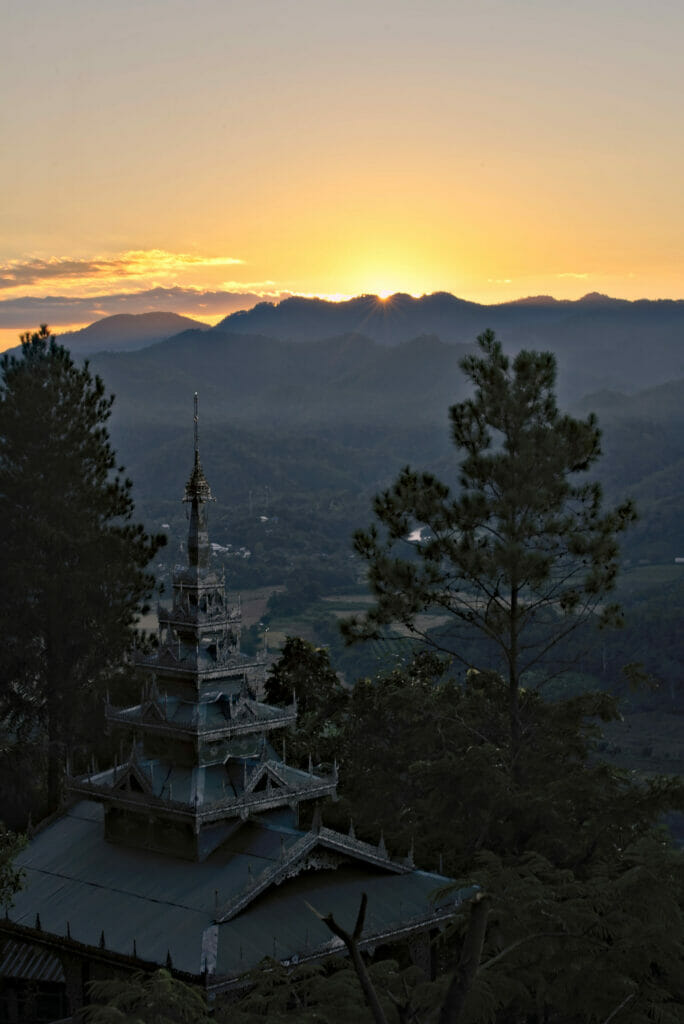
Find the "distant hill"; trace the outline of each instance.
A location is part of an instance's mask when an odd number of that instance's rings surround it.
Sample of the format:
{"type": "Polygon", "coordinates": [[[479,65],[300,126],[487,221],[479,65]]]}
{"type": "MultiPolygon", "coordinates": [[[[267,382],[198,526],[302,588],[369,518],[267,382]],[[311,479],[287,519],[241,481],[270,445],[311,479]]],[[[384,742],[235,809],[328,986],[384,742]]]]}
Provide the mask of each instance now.
{"type": "MultiPolygon", "coordinates": [[[[140,418],[167,423],[185,411],[190,393],[200,391],[205,412],[217,421],[292,426],[307,423],[381,421],[445,422],[447,407],[464,394],[464,379],[458,363],[474,345],[475,329],[467,337],[467,343],[454,343],[434,334],[425,334],[389,347],[361,333],[346,333],[315,341],[289,341],[266,335],[237,333],[219,329],[189,330],[137,351],[98,353],[92,363],[117,396],[117,411],[130,423],[140,418]]],[[[562,406],[573,406],[588,394],[584,408],[596,408],[603,420],[657,418],[661,410],[670,419],[676,416],[680,385],[667,382],[684,380],[684,342],[673,303],[668,305],[672,323],[643,325],[644,312],[638,304],[627,304],[630,319],[620,324],[610,319],[614,304],[601,301],[562,304],[572,309],[572,317],[543,331],[539,326],[528,347],[553,350],[558,360],[558,392],[562,406]],[[629,396],[651,388],[661,389],[632,402],[629,396]]],[[[498,331],[507,352],[514,353],[520,346],[511,342],[512,329],[498,331]]],[[[482,307],[486,314],[493,314],[499,307],[482,307]]],[[[486,319],[478,325],[481,332],[488,324],[486,319]]],[[[281,307],[269,307],[272,316],[281,307]]]]}
{"type": "Polygon", "coordinates": [[[684,300],[629,301],[592,293],[574,302],[541,296],[490,306],[461,300],[448,293],[437,293],[417,298],[401,293],[384,300],[368,295],[337,303],[319,299],[289,298],[276,305],[264,302],[247,311],[234,313],[212,329],[218,333],[259,334],[282,340],[302,342],[358,333],[382,345],[395,346],[424,335],[434,336],[446,343],[470,344],[486,328],[495,329],[507,351],[514,352],[521,348],[550,349],[557,355],[559,370],[559,393],[567,401],[589,391],[609,388],[634,391],[684,376],[684,300]]]}
{"type": "Polygon", "coordinates": [[[171,314],[110,317],[62,339],[77,355],[86,354],[116,399],[111,425],[114,441],[136,484],[136,494],[151,510],[161,495],[173,495],[179,445],[187,443],[193,390],[200,393],[204,436],[213,438],[207,453],[218,492],[244,502],[255,486],[290,495],[301,485],[309,493],[355,493],[385,485],[406,461],[429,468],[452,484],[457,480],[457,464],[449,440],[447,409],[468,391],[459,363],[483,330],[492,327],[511,356],[523,347],[554,352],[558,362],[557,388],[560,406],[582,414],[595,410],[605,435],[599,475],[611,499],[632,493],[638,500],[641,518],[626,542],[627,558],[667,559],[684,551],[684,301],[626,302],[593,293],[574,303],[541,296],[496,306],[482,306],[442,293],[415,299],[400,294],[385,302],[371,295],[340,303],[296,298],[233,315],[214,328],[171,314]]]}
{"type": "MultiPolygon", "coordinates": [[[[381,485],[405,462],[423,465],[455,483],[457,465],[449,440],[448,407],[468,393],[459,362],[474,346],[451,343],[429,334],[389,347],[355,332],[317,341],[285,341],[262,335],[238,334],[214,329],[187,331],[138,351],[97,353],[91,363],[116,397],[112,421],[113,438],[143,500],[174,493],[170,481],[177,472],[178,444],[189,443],[192,392],[200,392],[203,433],[214,436],[206,458],[216,458],[215,478],[218,491],[236,498],[255,485],[287,490],[295,479],[306,478],[308,488],[336,488],[342,481],[381,485]]],[[[611,499],[632,493],[638,500],[643,519],[630,535],[630,557],[664,557],[684,549],[684,374],[682,345],[677,334],[640,333],[638,325],[607,328],[601,317],[609,307],[598,299],[590,304],[599,323],[591,332],[584,317],[571,333],[572,321],[541,334],[535,347],[554,349],[560,362],[558,388],[561,405],[580,415],[595,410],[605,435],[599,474],[611,499]]],[[[507,350],[513,348],[501,331],[507,350]]]]}
{"type": "MultiPolygon", "coordinates": [[[[384,348],[396,348],[429,337],[435,343],[461,347],[473,344],[477,335],[487,328],[495,330],[506,351],[513,354],[523,348],[554,351],[558,364],[558,394],[564,405],[587,393],[602,391],[634,392],[684,377],[684,300],[629,301],[592,293],[574,301],[535,296],[497,305],[486,305],[465,301],[445,292],[416,298],[401,293],[384,300],[370,294],[341,302],[294,297],[275,304],[262,302],[251,309],[232,314],[214,327],[171,313],[108,316],[82,330],[61,335],[59,339],[77,355],[91,355],[97,351],[126,352],[150,347],[179,336],[185,340],[163,355],[172,361],[196,358],[198,366],[215,357],[222,359],[229,336],[261,338],[260,344],[287,343],[304,346],[332,339],[362,337],[384,348]],[[204,335],[206,344],[198,345],[204,335]]],[[[309,376],[309,367],[302,369],[301,358],[317,360],[326,356],[306,348],[304,353],[278,351],[285,361],[281,368],[287,379],[287,367],[294,358],[299,381],[309,376]]],[[[238,357],[251,365],[252,358],[244,344],[238,357]]],[[[235,354],[231,371],[243,378],[247,368],[235,366],[235,354]]],[[[210,372],[210,386],[217,383],[210,372]]]]}
{"type": "Polygon", "coordinates": [[[57,332],[59,342],[66,347],[75,355],[88,355],[100,351],[129,351],[139,349],[161,341],[188,329],[207,330],[209,326],[200,321],[170,312],[150,312],[141,314],[118,314],[106,317],[78,331],[61,333],[57,332]]]}
{"type": "Polygon", "coordinates": [[[127,353],[100,353],[92,359],[93,368],[103,377],[108,388],[116,394],[115,417],[126,421],[185,422],[191,392],[200,391],[203,413],[210,421],[290,427],[321,423],[392,422],[399,416],[405,421],[446,422],[446,410],[464,388],[464,379],[458,363],[468,349],[425,336],[389,349],[357,333],[314,342],[295,343],[262,336],[210,332],[189,331],[149,348],[127,353]]]}
{"type": "Polygon", "coordinates": [[[383,345],[395,345],[423,334],[437,334],[446,342],[471,341],[473,325],[482,323],[482,311],[487,308],[458,298],[448,293],[435,293],[418,299],[399,293],[385,300],[373,295],[364,295],[346,301],[336,302],[315,298],[291,297],[276,304],[264,302],[247,311],[239,311],[225,318],[214,329],[220,333],[263,334],[283,340],[312,341],[346,334],[359,333],[383,345]]]}

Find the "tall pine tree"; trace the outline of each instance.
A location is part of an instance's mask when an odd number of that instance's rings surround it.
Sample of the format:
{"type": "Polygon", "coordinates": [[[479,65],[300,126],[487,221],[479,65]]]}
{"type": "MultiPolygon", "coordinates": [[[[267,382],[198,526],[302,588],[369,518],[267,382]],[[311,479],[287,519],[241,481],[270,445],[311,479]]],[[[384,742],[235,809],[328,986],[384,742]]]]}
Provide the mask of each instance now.
{"type": "Polygon", "coordinates": [[[9,735],[47,750],[47,809],[53,810],[59,803],[65,758],[88,730],[88,713],[98,704],[106,672],[120,662],[132,640],[132,628],[145,600],[150,596],[155,581],[145,568],[164,538],[148,536],[141,525],[133,522],[132,485],[117,465],[106,427],[114,397],[106,395],[103,383],[85,367],[79,368],[43,325],[38,333],[22,336],[22,356],[5,355],[0,363],[0,528],[3,540],[3,557],[0,569],[0,626],[2,630],[0,712],[9,735]]]}
{"type": "Polygon", "coordinates": [[[636,517],[631,501],[604,513],[600,484],[579,479],[600,457],[600,433],[594,416],[581,420],[559,413],[554,392],[556,368],[553,354],[521,351],[511,364],[491,330],[478,337],[481,354],[466,357],[460,365],[474,386],[474,396],[450,408],[452,436],[460,455],[460,492],[455,496],[435,476],[405,468],[392,487],[375,498],[374,509],[379,525],[355,534],[355,550],[368,562],[368,578],[376,602],[363,618],[346,620],[342,629],[349,640],[378,636],[394,621],[468,663],[461,644],[477,632],[489,648],[481,667],[501,669],[508,683],[510,724],[514,766],[522,738],[518,698],[523,679],[539,668],[562,639],[593,616],[603,624],[619,619],[619,609],[608,601],[618,570],[617,536],[636,517]],[[418,615],[433,610],[451,621],[439,635],[429,632],[418,615]]]}

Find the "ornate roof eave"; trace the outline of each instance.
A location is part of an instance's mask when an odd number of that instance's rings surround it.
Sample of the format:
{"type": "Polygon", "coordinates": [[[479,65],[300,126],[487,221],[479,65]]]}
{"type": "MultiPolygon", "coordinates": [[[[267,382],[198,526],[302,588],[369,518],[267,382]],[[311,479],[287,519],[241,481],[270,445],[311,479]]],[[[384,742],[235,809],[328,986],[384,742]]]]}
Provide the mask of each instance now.
{"type": "Polygon", "coordinates": [[[294,806],[301,802],[336,795],[337,777],[314,777],[308,785],[288,786],[269,791],[248,792],[240,796],[230,796],[212,802],[198,803],[168,799],[152,793],[122,790],[115,788],[125,776],[128,766],[122,766],[107,773],[100,774],[100,779],[106,774],[114,775],[112,784],[86,776],[78,778],[66,777],[66,789],[70,794],[104,802],[110,805],[135,810],[156,811],[161,817],[192,822],[197,827],[227,818],[247,818],[252,815],[281,807],[294,806]]]}
{"type": "MultiPolygon", "coordinates": [[[[366,926],[364,933],[358,941],[359,949],[369,952],[372,956],[378,946],[405,941],[417,934],[438,930],[443,931],[460,911],[464,903],[473,898],[480,889],[476,884],[457,891],[452,901],[437,906],[425,913],[416,915],[391,927],[385,927],[372,931],[366,926]]],[[[347,951],[342,940],[332,934],[330,939],[320,945],[304,950],[296,951],[289,957],[279,961],[285,968],[315,962],[330,956],[347,956],[347,951]]],[[[210,972],[210,979],[206,978],[206,991],[214,995],[242,988],[246,985],[244,973],[238,972],[232,974],[220,975],[210,972]]]]}
{"type": "MultiPolygon", "coordinates": [[[[60,954],[66,953],[122,971],[153,971],[159,967],[159,961],[146,959],[136,954],[127,954],[110,949],[106,946],[83,943],[64,934],[59,934],[0,917],[0,935],[60,954]]],[[[404,940],[415,934],[436,929],[443,930],[460,910],[463,904],[474,897],[479,890],[479,886],[471,886],[455,892],[453,900],[436,906],[424,914],[414,916],[394,926],[371,930],[367,926],[358,944],[360,949],[372,953],[377,947],[386,943],[404,940]]],[[[247,984],[244,971],[219,975],[207,964],[208,970],[192,973],[179,969],[174,963],[173,976],[195,984],[201,978],[207,992],[213,995],[242,988],[247,984]]],[[[326,942],[312,948],[293,952],[289,957],[280,961],[286,967],[315,962],[331,955],[345,955],[346,951],[341,940],[332,936],[326,942]]]]}
{"type": "Polygon", "coordinates": [[[256,656],[243,662],[236,657],[214,667],[197,667],[197,662],[191,663],[193,659],[178,659],[169,657],[167,661],[160,661],[157,654],[148,656],[139,656],[134,659],[134,665],[140,668],[153,669],[157,675],[172,678],[178,676],[189,677],[197,677],[199,681],[225,678],[231,674],[255,668],[261,668],[265,663],[265,654],[260,652],[256,656]]]}
{"type": "MultiPolygon", "coordinates": [[[[159,963],[154,960],[148,960],[135,954],[131,955],[115,951],[101,945],[92,945],[73,939],[68,935],[52,933],[42,928],[32,927],[0,916],[0,936],[7,936],[30,945],[52,950],[59,956],[66,953],[114,968],[118,971],[125,970],[136,971],[145,970],[151,972],[159,968],[159,963]]],[[[181,970],[174,965],[173,976],[194,983],[200,975],[181,970]]]]}
{"type": "Polygon", "coordinates": [[[182,724],[160,718],[147,720],[144,716],[145,705],[139,705],[133,708],[121,709],[106,705],[105,712],[106,720],[121,725],[127,725],[140,728],[147,732],[178,737],[185,736],[192,739],[212,740],[227,739],[252,733],[270,731],[294,725],[297,719],[297,710],[283,710],[281,714],[266,718],[254,718],[247,721],[226,721],[225,726],[209,726],[199,722],[192,724],[182,724]]]}

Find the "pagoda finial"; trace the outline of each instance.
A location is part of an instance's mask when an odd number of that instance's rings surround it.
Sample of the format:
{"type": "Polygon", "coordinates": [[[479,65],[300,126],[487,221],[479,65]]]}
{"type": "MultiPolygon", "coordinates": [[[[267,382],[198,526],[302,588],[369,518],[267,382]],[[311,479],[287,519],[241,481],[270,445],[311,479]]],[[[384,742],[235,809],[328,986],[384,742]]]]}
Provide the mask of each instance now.
{"type": "Polygon", "coordinates": [[[188,538],[188,557],[190,567],[204,567],[208,565],[210,548],[205,514],[203,508],[204,504],[214,500],[209,485],[202,468],[199,455],[198,402],[198,394],[195,392],[193,425],[194,429],[194,460],[192,472],[186,486],[183,501],[191,504],[188,538]]]}
{"type": "Polygon", "coordinates": [[[199,462],[199,431],[198,424],[199,420],[198,411],[198,394],[196,391],[194,394],[194,445],[195,461],[199,462]]]}

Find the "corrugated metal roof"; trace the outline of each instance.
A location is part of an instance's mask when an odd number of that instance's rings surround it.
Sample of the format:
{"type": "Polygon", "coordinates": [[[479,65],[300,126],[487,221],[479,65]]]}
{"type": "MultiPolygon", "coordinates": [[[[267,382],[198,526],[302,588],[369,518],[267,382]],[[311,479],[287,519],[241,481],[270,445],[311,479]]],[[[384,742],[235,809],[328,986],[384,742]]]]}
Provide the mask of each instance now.
{"type": "MultiPolygon", "coordinates": [[[[16,895],[10,919],[33,928],[38,913],[43,931],[62,937],[69,931],[73,939],[97,947],[103,931],[107,948],[131,956],[135,939],[137,956],[163,964],[169,950],[176,968],[198,974],[203,968],[203,952],[212,928],[217,907],[245,888],[245,882],[276,862],[305,834],[281,813],[247,822],[204,862],[191,862],[105,841],[101,806],[84,801],[40,832],[16,860],[26,871],[25,887],[16,895]]],[[[341,923],[352,925],[362,890],[369,894],[366,934],[382,933],[432,911],[431,894],[449,880],[414,870],[396,875],[360,861],[331,870],[309,870],[296,877],[283,879],[257,897],[237,916],[218,926],[217,973],[234,974],[249,969],[276,950],[277,958],[290,958],[331,941],[326,928],[305,906],[305,899],[324,913],[332,910],[341,923]]]]}
{"type": "Polygon", "coordinates": [[[48,951],[37,947],[7,939],[0,947],[0,978],[17,978],[30,981],[63,983],[65,979],[61,963],[55,956],[48,951]]]}

